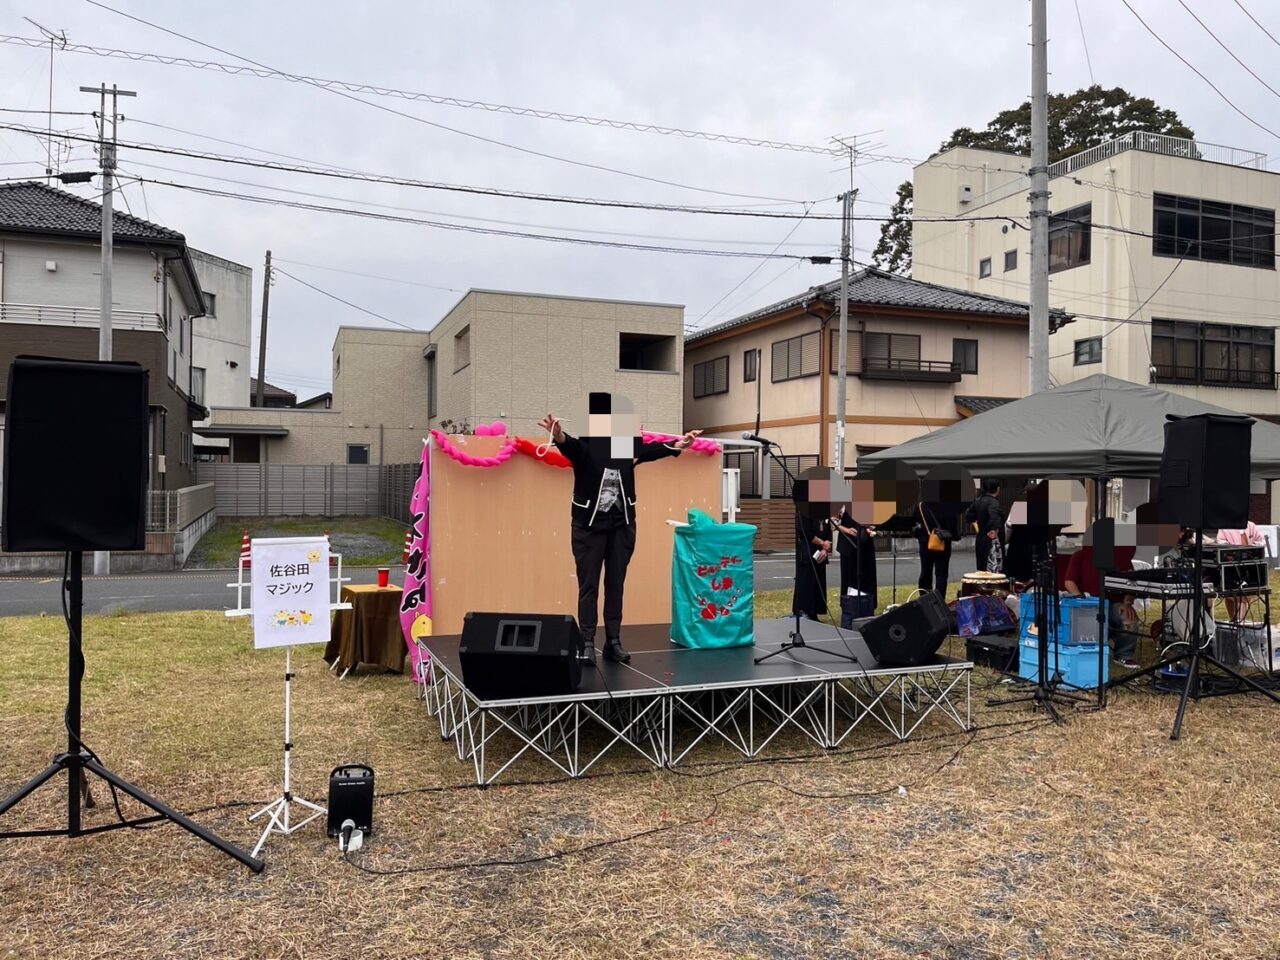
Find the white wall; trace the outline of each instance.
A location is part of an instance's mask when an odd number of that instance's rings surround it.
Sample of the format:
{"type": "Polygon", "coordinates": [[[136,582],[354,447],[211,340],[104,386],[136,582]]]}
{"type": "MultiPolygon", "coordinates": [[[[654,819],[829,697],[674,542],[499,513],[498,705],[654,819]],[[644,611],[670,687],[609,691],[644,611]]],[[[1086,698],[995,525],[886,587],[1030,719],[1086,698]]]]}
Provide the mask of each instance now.
{"type": "MultiPolygon", "coordinates": [[[[200,251],[191,250],[203,292],[214,295],[214,315],[196,318],[194,322],[194,341],[193,366],[205,370],[204,406],[242,407],[250,404],[252,305],[253,269],[200,251]]],[[[209,441],[209,445],[227,446],[224,441],[209,441]]]]}

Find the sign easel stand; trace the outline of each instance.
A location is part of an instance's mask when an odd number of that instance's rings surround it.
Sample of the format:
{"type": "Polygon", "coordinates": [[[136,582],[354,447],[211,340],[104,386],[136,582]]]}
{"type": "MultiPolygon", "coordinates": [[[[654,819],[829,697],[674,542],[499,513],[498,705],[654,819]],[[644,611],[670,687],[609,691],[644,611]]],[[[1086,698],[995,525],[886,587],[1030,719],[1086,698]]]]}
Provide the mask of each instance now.
{"type": "MultiPolygon", "coordinates": [[[[251,854],[255,859],[272,833],[290,835],[327,812],[327,808],[294,795],[291,788],[291,755],[292,751],[291,724],[292,680],[294,676],[291,662],[292,646],[285,646],[286,657],[284,679],[284,741],[283,790],[280,796],[248,818],[249,823],[268,815],[265,828],[251,854]],[[303,808],[300,820],[291,815],[291,806],[295,804],[303,808]]],[[[237,590],[237,608],[224,612],[227,617],[250,616],[253,610],[243,604],[243,591],[251,585],[244,577],[246,564],[242,556],[239,566],[238,581],[227,586],[237,590]]],[[[351,580],[342,576],[341,554],[331,554],[335,565],[335,575],[329,581],[333,584],[335,600],[327,606],[330,612],[351,609],[351,604],[338,602],[342,583],[351,580]]]]}

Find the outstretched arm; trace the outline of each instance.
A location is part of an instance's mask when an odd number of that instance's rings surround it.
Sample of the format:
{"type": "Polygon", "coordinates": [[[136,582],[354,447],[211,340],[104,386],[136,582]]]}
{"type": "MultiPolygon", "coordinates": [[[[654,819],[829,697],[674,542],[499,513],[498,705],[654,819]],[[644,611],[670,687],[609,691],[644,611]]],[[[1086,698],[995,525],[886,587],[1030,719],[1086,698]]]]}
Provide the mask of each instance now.
{"type": "Polygon", "coordinates": [[[537,423],[539,427],[549,432],[552,440],[568,460],[573,461],[578,459],[582,451],[581,442],[576,438],[566,433],[563,429],[560,419],[549,413],[537,423]]]}
{"type": "Polygon", "coordinates": [[[635,463],[649,462],[671,456],[677,456],[701,434],[701,430],[692,430],[687,432],[681,437],[670,443],[643,443],[635,463]]]}

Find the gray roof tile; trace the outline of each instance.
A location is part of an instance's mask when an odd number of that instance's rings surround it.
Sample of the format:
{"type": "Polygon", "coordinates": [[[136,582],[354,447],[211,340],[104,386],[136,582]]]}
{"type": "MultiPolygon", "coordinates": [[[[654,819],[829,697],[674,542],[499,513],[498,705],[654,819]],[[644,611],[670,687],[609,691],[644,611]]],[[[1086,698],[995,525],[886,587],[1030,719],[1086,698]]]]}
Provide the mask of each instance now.
{"type": "MultiPolygon", "coordinates": [[[[964,313],[1027,318],[1029,309],[1026,303],[986,294],[972,292],[916,280],[866,266],[849,278],[849,302],[854,305],[896,307],[952,313],[964,313]]],[[[729,329],[778,312],[818,300],[838,304],[840,281],[833,281],[790,298],[730,320],[687,334],[684,342],[692,343],[703,337],[729,329]]],[[[1071,319],[1067,312],[1055,308],[1050,311],[1051,326],[1057,328],[1071,319]]]]}
{"type": "MultiPolygon", "coordinates": [[[[28,233],[45,233],[92,237],[99,237],[102,225],[102,208],[100,204],[60,189],[39,182],[29,181],[0,185],[0,230],[28,233]]],[[[185,238],[181,233],[119,211],[113,210],[113,234],[118,241],[154,242],[185,246],[185,238]]]]}
{"type": "Polygon", "coordinates": [[[976,415],[999,407],[1011,402],[1016,398],[969,396],[956,395],[954,399],[955,405],[965,409],[976,415]]]}

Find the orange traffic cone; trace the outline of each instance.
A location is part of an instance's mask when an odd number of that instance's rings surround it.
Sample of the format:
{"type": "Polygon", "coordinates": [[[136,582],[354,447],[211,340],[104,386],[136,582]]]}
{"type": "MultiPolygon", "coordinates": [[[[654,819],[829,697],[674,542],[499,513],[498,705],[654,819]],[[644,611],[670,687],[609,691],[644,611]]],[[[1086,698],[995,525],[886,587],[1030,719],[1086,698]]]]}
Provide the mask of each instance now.
{"type": "Polygon", "coordinates": [[[333,554],[332,544],[329,539],[329,532],[327,529],[322,532],[324,537],[329,546],[329,562],[330,566],[336,566],[336,558],[333,554]]]}
{"type": "Polygon", "coordinates": [[[241,563],[247,569],[251,566],[251,552],[249,532],[245,529],[242,536],[242,542],[240,554],[241,563]]]}
{"type": "Polygon", "coordinates": [[[402,565],[407,567],[412,543],[412,529],[409,530],[407,530],[403,549],[402,560],[402,565]]]}

